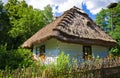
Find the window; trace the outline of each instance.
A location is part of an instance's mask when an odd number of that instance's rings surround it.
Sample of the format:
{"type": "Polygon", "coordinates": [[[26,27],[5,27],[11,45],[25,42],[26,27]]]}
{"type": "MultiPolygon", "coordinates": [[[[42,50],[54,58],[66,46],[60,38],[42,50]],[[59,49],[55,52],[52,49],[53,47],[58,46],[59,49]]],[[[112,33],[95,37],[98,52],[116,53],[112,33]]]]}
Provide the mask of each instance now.
{"type": "Polygon", "coordinates": [[[40,56],[45,56],[45,45],[41,45],[40,48],[40,56]]]}
{"type": "Polygon", "coordinates": [[[83,46],[83,59],[87,60],[88,59],[92,59],[92,51],[91,46],[83,46]]]}
{"type": "Polygon", "coordinates": [[[39,49],[40,53],[40,59],[43,63],[45,60],[45,45],[41,45],[39,49]]]}
{"type": "Polygon", "coordinates": [[[40,55],[40,56],[45,54],[45,45],[41,45],[40,47],[36,47],[35,55],[36,53],[36,55],[40,55]]]}
{"type": "Polygon", "coordinates": [[[36,51],[35,54],[38,55],[40,54],[39,49],[39,47],[36,47],[36,51]]]}

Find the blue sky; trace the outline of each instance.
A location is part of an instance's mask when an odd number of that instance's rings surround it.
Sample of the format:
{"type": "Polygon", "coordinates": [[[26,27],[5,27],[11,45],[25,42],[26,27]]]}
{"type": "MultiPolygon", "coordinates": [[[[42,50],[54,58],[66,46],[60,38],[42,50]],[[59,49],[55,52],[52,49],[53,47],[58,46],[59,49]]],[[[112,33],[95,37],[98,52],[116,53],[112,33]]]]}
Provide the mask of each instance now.
{"type": "MultiPolygon", "coordinates": [[[[85,4],[84,5],[83,3],[82,8],[84,11],[84,12],[88,14],[90,18],[92,18],[94,21],[96,17],[96,14],[92,14],[87,8],[85,4]]],[[[61,16],[63,13],[64,12],[58,13],[60,12],[55,12],[56,17],[57,16],[61,16]]],[[[60,6],[56,6],[56,9],[60,8],[58,7],[60,6]]]]}
{"type": "MultiPolygon", "coordinates": [[[[90,17],[94,20],[95,20],[96,16],[96,14],[100,12],[102,8],[106,8],[110,3],[114,2],[118,2],[118,0],[27,0],[25,1],[29,4],[27,5],[31,5],[35,8],[43,10],[45,6],[50,5],[51,6],[53,10],[52,11],[54,16],[59,16],[65,12],[67,10],[73,7],[74,6],[78,7],[79,8],[83,9],[83,11],[87,13],[89,16],[90,17]]],[[[6,3],[8,0],[1,0],[6,3]]]]}
{"type": "Polygon", "coordinates": [[[87,8],[86,5],[83,4],[82,6],[83,10],[89,15],[90,19],[91,17],[94,21],[96,17],[96,14],[92,14],[87,8]]]}

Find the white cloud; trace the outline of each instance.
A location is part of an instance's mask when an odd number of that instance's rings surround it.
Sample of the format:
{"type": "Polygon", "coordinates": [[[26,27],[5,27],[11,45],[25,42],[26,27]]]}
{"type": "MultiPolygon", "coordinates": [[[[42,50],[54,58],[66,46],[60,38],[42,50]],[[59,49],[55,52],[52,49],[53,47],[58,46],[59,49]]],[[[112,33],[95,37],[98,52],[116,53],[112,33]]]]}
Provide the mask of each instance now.
{"type": "Polygon", "coordinates": [[[76,7],[82,8],[82,3],[86,5],[87,9],[90,10],[91,13],[93,14],[97,14],[99,12],[101,12],[99,11],[103,8],[105,8],[112,2],[118,2],[118,0],[30,0],[28,4],[34,5],[32,6],[35,8],[44,9],[42,8],[49,4],[52,6],[53,12],[54,13],[59,12],[57,13],[61,13],[73,7],[74,6],[78,6],[76,7]],[[55,8],[58,7],[57,9],[55,8]]]}
{"type": "MultiPolygon", "coordinates": [[[[49,3],[53,10],[54,15],[57,11],[57,13],[62,13],[67,10],[73,7],[74,6],[78,6],[76,7],[82,8],[82,3],[86,5],[87,9],[90,10],[91,13],[93,14],[97,14],[99,12],[101,12],[99,11],[103,8],[105,8],[112,2],[118,2],[118,0],[26,0],[29,5],[31,5],[35,8],[42,9],[43,10],[45,6],[47,6],[49,3]]],[[[1,1],[5,2],[8,0],[3,0],[1,1]]]]}
{"type": "Polygon", "coordinates": [[[112,2],[118,2],[118,0],[87,0],[83,3],[86,4],[87,8],[88,9],[89,9],[92,14],[97,14],[99,12],[101,12],[99,11],[103,8],[105,8],[112,2]]]}
{"type": "Polygon", "coordinates": [[[69,1],[62,3],[64,4],[59,4],[58,7],[59,5],[58,12],[62,12],[67,10],[73,7],[74,6],[76,6],[82,8],[82,0],[67,0],[69,1]]]}
{"type": "Polygon", "coordinates": [[[2,0],[2,2],[7,3],[8,0],[2,0]]]}
{"type": "Polygon", "coordinates": [[[44,9],[45,6],[49,4],[50,4],[53,10],[54,15],[57,11],[57,13],[62,13],[67,10],[73,7],[74,6],[78,6],[76,7],[82,8],[82,4],[83,0],[28,0],[30,1],[27,0],[28,4],[33,6],[35,8],[44,9]],[[58,7],[57,9],[55,8],[58,7]]]}
{"type": "Polygon", "coordinates": [[[62,3],[69,1],[67,0],[50,0],[55,4],[64,4],[62,3]]]}
{"type": "Polygon", "coordinates": [[[27,0],[28,4],[33,6],[34,8],[38,8],[43,10],[45,6],[48,6],[46,5],[51,4],[51,1],[49,0],[28,0],[30,1],[27,0]]]}

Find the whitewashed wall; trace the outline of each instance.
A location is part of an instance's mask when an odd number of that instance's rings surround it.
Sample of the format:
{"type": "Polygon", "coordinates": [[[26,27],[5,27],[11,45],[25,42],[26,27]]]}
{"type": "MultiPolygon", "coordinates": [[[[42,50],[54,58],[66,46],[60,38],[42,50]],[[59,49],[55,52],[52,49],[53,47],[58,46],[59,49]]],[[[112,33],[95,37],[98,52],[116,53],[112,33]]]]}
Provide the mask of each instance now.
{"type": "Polygon", "coordinates": [[[55,39],[53,39],[49,40],[46,44],[46,55],[48,56],[52,56],[50,55],[55,56],[56,56],[62,52],[66,53],[64,54],[69,54],[71,58],[72,57],[82,56],[82,45],[78,44],[66,43],[59,41],[55,39]]]}
{"type": "MultiPolygon", "coordinates": [[[[46,57],[47,57],[51,59],[51,58],[55,57],[56,58],[62,51],[66,53],[64,54],[69,54],[71,58],[72,57],[80,59],[82,59],[83,49],[82,49],[83,47],[84,46],[80,44],[66,43],[59,41],[56,39],[51,39],[47,41],[46,42],[39,45],[34,46],[33,53],[35,53],[36,52],[35,47],[37,47],[41,45],[45,44],[46,51],[45,49],[46,53],[45,51],[46,57]]],[[[107,56],[108,54],[108,52],[109,48],[107,47],[100,46],[92,45],[92,54],[96,59],[97,56],[102,57],[102,58],[107,56]]]]}
{"type": "Polygon", "coordinates": [[[99,46],[94,46],[96,45],[92,46],[92,55],[96,58],[98,56],[101,58],[107,57],[109,53],[109,47],[99,46]]]}

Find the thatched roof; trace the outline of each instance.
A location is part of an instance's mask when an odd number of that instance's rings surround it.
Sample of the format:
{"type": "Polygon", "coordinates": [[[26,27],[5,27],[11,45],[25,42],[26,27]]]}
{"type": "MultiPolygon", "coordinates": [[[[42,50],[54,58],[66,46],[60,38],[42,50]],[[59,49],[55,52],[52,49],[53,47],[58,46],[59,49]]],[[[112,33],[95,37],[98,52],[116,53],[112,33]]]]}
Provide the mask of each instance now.
{"type": "Polygon", "coordinates": [[[90,19],[86,13],[85,13],[80,9],[76,7],[74,7],[69,10],[65,12],[64,13],[63,15],[59,17],[55,20],[46,26],[44,27],[36,33],[33,36],[23,43],[22,47],[25,47],[30,48],[34,45],[42,43],[49,39],[54,38],[56,38],[61,41],[72,43],[84,44],[93,45],[99,45],[108,46],[112,46],[116,44],[116,41],[114,40],[107,34],[97,25],[91,20],[93,19],[90,19]]]}

